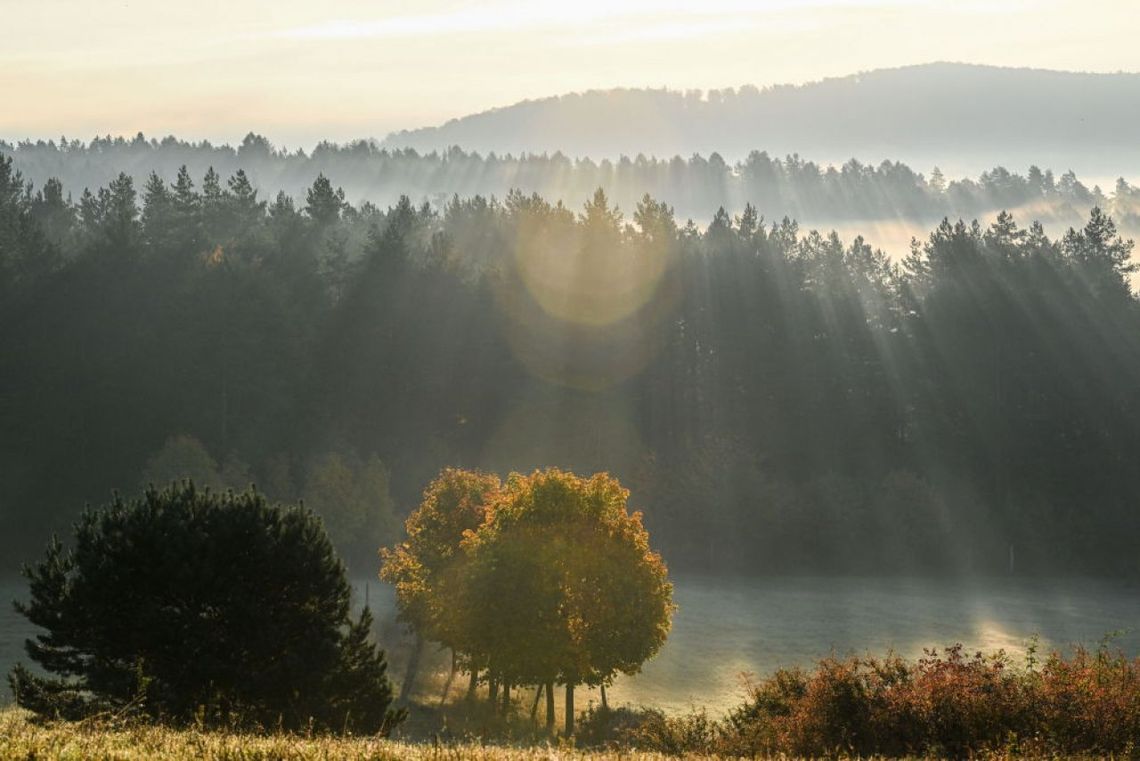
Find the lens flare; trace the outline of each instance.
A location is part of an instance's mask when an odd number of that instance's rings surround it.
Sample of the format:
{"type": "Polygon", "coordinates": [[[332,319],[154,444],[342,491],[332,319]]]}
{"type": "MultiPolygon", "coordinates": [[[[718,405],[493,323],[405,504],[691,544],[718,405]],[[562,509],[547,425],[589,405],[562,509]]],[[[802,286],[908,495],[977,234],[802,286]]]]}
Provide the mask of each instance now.
{"type": "Polygon", "coordinates": [[[651,362],[664,345],[666,327],[681,295],[672,251],[620,228],[620,214],[588,205],[583,225],[575,225],[567,212],[562,218],[548,216],[520,223],[513,256],[498,278],[497,303],[506,323],[506,335],[517,358],[535,376],[552,383],[584,390],[602,390],[635,376],[651,362]],[[596,223],[596,215],[610,215],[602,223],[596,223]]]}

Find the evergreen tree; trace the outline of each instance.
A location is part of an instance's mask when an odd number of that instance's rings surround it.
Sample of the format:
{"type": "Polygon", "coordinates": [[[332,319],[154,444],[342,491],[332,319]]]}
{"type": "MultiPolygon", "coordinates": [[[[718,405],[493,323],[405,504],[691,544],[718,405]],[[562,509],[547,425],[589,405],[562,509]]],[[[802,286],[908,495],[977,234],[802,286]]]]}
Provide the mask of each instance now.
{"type": "Polygon", "coordinates": [[[350,592],[344,570],[314,514],[299,508],[270,507],[256,492],[222,496],[196,489],[189,481],[86,512],[75,528],[74,544],[68,548],[54,540],[42,560],[26,569],[31,599],[16,608],[43,632],[26,644],[29,657],[54,677],[41,677],[18,665],[9,678],[18,704],[45,717],[78,718],[103,710],[133,710],[156,719],[285,728],[337,731],[386,732],[404,717],[392,709],[383,653],[368,640],[371,618],[367,610],[355,621],[350,616],[350,592]]]}
{"type": "Polygon", "coordinates": [[[316,179],[306,194],[306,201],[305,212],[320,229],[337,221],[345,207],[345,196],[343,190],[339,188],[334,190],[331,183],[322,172],[316,179]]]}

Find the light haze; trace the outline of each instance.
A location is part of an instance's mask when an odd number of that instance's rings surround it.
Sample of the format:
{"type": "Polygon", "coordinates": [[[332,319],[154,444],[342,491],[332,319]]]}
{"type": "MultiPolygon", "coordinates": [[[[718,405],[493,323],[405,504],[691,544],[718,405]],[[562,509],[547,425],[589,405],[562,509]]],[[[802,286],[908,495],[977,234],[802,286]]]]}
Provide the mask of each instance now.
{"type": "Polygon", "coordinates": [[[324,3],[187,1],[91,3],[78,0],[2,1],[0,14],[9,30],[0,53],[0,138],[11,139],[144,133],[234,142],[252,129],[290,147],[308,146],[321,139],[346,140],[428,125],[523,99],[594,88],[627,87],[711,88],[802,82],[864,70],[939,60],[1087,71],[1135,70],[1136,6],[1127,0],[1001,0],[956,2],[865,0],[654,2],[456,2],[445,0],[373,3],[356,0],[324,3]]]}

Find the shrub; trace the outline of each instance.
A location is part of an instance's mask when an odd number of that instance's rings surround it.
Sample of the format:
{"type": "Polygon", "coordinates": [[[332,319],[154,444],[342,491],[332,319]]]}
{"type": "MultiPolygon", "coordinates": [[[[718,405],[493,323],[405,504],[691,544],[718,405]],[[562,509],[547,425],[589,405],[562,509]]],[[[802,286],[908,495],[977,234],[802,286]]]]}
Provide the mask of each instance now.
{"type": "Polygon", "coordinates": [[[8,677],[19,705],[45,717],[80,718],[103,710],[132,711],[159,720],[383,733],[404,717],[389,708],[392,698],[384,655],[369,640],[371,617],[367,610],[354,620],[350,616],[350,587],[320,520],[304,508],[271,506],[256,492],[220,496],[186,481],[128,502],[118,497],[108,506],[86,512],[76,526],[73,546],[69,549],[53,539],[42,561],[25,569],[32,599],[15,607],[33,623],[47,631],[25,644],[30,658],[55,677],[39,677],[20,665],[8,677]]]}
{"type": "Polygon", "coordinates": [[[1045,745],[1062,753],[1087,752],[1102,754],[1133,752],[1140,741],[1140,661],[1129,659],[1103,646],[1094,652],[1078,647],[1069,660],[1053,654],[1046,660],[1040,673],[1032,681],[1037,704],[1037,733],[1045,745]]]}
{"type": "Polygon", "coordinates": [[[1094,654],[1078,647],[1068,659],[1054,652],[1039,670],[1031,659],[1026,668],[1018,669],[1004,652],[967,654],[959,644],[939,652],[931,650],[914,662],[892,655],[881,658],[824,658],[812,672],[782,671],[750,688],[749,700],[719,726],[719,751],[735,754],[780,753],[808,756],[844,754],[900,756],[914,754],[958,757],[1013,749],[1036,754],[1115,754],[1132,752],[1140,738],[1140,663],[1102,648],[1094,654]]]}
{"type": "Polygon", "coordinates": [[[740,757],[775,756],[812,757],[870,757],[1077,756],[1134,755],[1140,740],[1140,659],[1132,660],[1103,646],[1094,653],[1079,647],[1067,658],[1054,652],[1041,665],[1031,656],[1024,668],[1018,668],[1005,652],[967,654],[959,644],[910,662],[893,654],[880,658],[824,658],[813,670],[785,669],[748,687],[748,700],[720,721],[710,721],[702,710],[674,717],[649,709],[587,712],[582,735],[594,743],[629,746],[675,755],[694,753],[740,757]]]}

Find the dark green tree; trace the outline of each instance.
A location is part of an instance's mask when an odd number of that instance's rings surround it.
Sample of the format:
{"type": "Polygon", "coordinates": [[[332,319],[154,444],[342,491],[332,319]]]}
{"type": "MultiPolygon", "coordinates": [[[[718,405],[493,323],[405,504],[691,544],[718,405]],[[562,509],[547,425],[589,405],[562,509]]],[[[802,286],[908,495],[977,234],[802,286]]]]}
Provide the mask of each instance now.
{"type": "Polygon", "coordinates": [[[196,719],[231,724],[299,729],[312,725],[330,731],[387,732],[404,716],[390,707],[392,697],[384,655],[370,640],[371,617],[367,610],[355,619],[350,616],[350,590],[343,569],[318,519],[304,508],[271,506],[256,492],[219,496],[185,481],[161,491],[150,488],[140,499],[116,499],[104,508],[88,510],[76,526],[71,547],[53,540],[42,559],[24,570],[30,584],[30,600],[16,604],[17,610],[44,631],[25,644],[30,658],[53,677],[36,676],[21,664],[8,677],[19,705],[45,717],[80,718],[96,711],[133,709],[153,719],[182,722],[196,719]]]}
{"type": "Polygon", "coordinates": [[[330,181],[321,173],[316,179],[306,194],[306,202],[305,211],[314,222],[320,227],[324,227],[336,222],[345,207],[345,196],[343,190],[339,188],[334,190],[330,181]]]}

